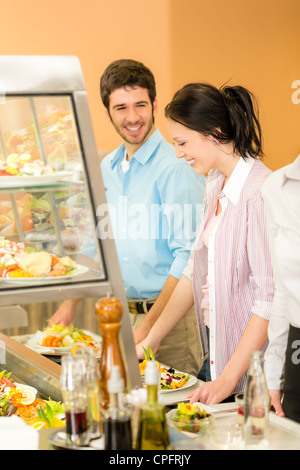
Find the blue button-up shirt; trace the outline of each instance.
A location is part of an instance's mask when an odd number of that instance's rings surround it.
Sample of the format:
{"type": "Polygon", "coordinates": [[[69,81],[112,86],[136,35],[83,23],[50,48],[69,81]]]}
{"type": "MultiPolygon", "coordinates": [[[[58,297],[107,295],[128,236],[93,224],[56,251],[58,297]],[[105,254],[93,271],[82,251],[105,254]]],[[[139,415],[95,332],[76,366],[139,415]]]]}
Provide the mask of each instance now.
{"type": "Polygon", "coordinates": [[[166,141],[157,129],[137,151],[130,160],[128,169],[125,173],[121,166],[125,155],[124,144],[104,158],[100,164],[107,198],[109,212],[119,260],[121,272],[127,297],[137,299],[145,299],[158,296],[169,274],[179,279],[187,263],[190,251],[202,213],[202,203],[205,187],[205,178],[196,174],[186,161],[177,159],[175,155],[174,147],[166,141]]]}

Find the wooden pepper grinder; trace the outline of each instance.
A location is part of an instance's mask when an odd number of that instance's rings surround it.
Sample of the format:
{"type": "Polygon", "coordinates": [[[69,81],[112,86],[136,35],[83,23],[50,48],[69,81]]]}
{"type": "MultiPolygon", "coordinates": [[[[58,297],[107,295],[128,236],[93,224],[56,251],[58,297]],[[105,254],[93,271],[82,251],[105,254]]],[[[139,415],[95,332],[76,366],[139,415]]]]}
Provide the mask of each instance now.
{"type": "Polygon", "coordinates": [[[119,365],[121,377],[124,379],[124,383],[126,384],[126,375],[119,342],[119,331],[121,327],[121,321],[124,311],[124,307],[122,303],[118,298],[106,297],[98,300],[95,305],[95,313],[98,320],[98,325],[102,333],[102,351],[100,361],[100,378],[99,382],[101,403],[103,408],[107,408],[109,404],[109,395],[107,387],[108,381],[110,377],[113,365],[119,365]]]}

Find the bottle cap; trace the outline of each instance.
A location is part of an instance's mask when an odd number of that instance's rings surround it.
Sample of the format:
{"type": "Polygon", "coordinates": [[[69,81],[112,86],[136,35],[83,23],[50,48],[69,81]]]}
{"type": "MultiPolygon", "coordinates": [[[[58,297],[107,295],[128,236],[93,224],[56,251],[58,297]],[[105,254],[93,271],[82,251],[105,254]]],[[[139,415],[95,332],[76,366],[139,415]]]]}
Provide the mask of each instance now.
{"type": "Polygon", "coordinates": [[[119,365],[114,365],[112,368],[110,379],[108,381],[108,392],[111,393],[122,393],[124,390],[124,379],[121,377],[119,365]]]}
{"type": "Polygon", "coordinates": [[[145,383],[148,385],[158,385],[160,378],[160,374],[156,361],[147,361],[147,364],[145,370],[145,383]]]}

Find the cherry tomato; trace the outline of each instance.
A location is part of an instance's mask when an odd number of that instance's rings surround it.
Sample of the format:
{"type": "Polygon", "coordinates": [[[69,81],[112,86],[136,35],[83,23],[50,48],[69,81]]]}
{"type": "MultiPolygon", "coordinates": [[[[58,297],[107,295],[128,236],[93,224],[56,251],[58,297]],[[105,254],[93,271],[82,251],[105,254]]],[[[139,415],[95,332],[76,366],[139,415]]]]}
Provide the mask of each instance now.
{"type": "Polygon", "coordinates": [[[50,345],[51,347],[51,343],[53,339],[56,339],[56,336],[48,336],[43,339],[43,344],[42,342],[43,346],[49,347],[50,345]]]}
{"type": "Polygon", "coordinates": [[[55,337],[55,339],[54,337],[50,343],[50,346],[53,347],[59,347],[62,341],[62,338],[58,337],[55,337]]]}

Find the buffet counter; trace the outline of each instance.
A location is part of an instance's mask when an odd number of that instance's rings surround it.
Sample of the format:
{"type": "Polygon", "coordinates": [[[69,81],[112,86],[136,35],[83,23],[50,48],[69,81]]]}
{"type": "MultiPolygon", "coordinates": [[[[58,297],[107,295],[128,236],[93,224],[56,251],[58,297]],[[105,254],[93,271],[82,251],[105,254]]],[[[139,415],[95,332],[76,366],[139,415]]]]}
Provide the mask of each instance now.
{"type": "MultiPolygon", "coordinates": [[[[276,414],[271,412],[270,415],[270,435],[268,445],[262,450],[300,450],[300,424],[285,418],[279,418],[276,414]]],[[[170,448],[169,452],[174,449],[189,450],[223,450],[215,447],[212,443],[209,430],[203,436],[197,437],[192,436],[191,433],[182,433],[169,427],[170,439],[170,448]],[[182,443],[184,446],[182,449],[182,443]]],[[[216,417],[220,417],[224,420],[233,421],[237,419],[237,412],[232,410],[236,404],[229,403],[214,405],[209,408],[216,417]]],[[[40,450],[53,450],[57,449],[49,439],[54,431],[49,429],[39,431],[40,435],[40,450]]],[[[103,447],[100,440],[99,448],[103,447]]],[[[93,448],[88,449],[93,450],[93,448]]]]}
{"type": "MultiPolygon", "coordinates": [[[[9,337],[0,333],[0,355],[2,368],[12,372],[16,379],[38,389],[40,397],[45,398],[51,397],[51,399],[61,401],[60,378],[60,365],[33,351],[9,337]]],[[[274,413],[270,411],[270,426],[269,441],[264,450],[300,450],[300,424],[285,418],[280,418],[274,413]]],[[[216,449],[212,441],[209,429],[202,436],[184,432],[180,432],[169,426],[170,440],[170,447],[176,449],[177,443],[183,441],[187,449],[196,449],[211,450],[216,449]]],[[[159,399],[166,407],[167,413],[181,401],[188,401],[187,396],[200,385],[202,381],[196,380],[191,386],[181,389],[165,392],[160,392],[159,399]]],[[[214,405],[200,405],[216,419],[221,418],[224,422],[234,422],[238,420],[237,406],[234,402],[214,405]]],[[[51,436],[60,431],[59,427],[38,430],[39,440],[38,449],[43,450],[52,450],[60,448],[54,445],[51,436]]],[[[100,437],[94,447],[90,447],[87,449],[103,449],[104,441],[100,437]]]]}

